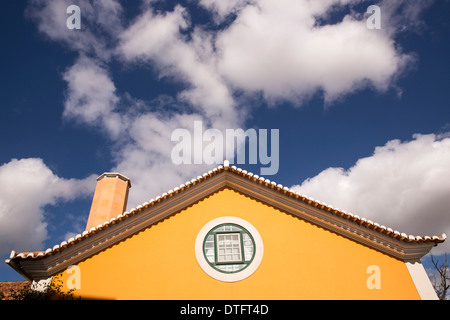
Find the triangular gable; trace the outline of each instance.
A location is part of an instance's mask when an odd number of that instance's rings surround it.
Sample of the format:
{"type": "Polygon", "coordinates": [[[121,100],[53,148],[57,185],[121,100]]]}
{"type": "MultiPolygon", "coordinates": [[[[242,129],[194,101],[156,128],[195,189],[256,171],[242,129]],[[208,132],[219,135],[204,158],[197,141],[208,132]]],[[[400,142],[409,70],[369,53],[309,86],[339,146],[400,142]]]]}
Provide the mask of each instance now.
{"type": "Polygon", "coordinates": [[[99,252],[189,206],[223,188],[230,188],[241,193],[319,226],[394,257],[406,261],[416,261],[429,252],[433,246],[446,240],[446,235],[434,236],[417,236],[407,235],[344,211],[300,194],[288,188],[276,183],[226,163],[153,199],[102,224],[44,251],[16,253],[12,250],[10,258],[5,261],[29,280],[45,279],[99,252]]]}

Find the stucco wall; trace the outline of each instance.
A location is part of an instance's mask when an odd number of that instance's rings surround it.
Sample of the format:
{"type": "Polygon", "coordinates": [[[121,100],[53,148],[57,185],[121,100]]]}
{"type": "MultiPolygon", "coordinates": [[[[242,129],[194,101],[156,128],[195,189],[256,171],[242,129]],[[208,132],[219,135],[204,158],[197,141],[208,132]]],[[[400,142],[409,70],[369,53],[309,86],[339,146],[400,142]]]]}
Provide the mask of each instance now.
{"type": "MultiPolygon", "coordinates": [[[[229,189],[225,189],[215,193],[190,207],[79,263],[80,287],[75,293],[87,298],[128,299],[420,299],[404,262],[394,258],[288,214],[229,189]],[[253,274],[244,280],[230,283],[219,281],[210,277],[200,268],[195,256],[194,245],[198,233],[207,222],[222,216],[233,216],[246,220],[258,230],[264,245],[264,253],[261,264],[253,274]],[[370,276],[379,278],[380,288],[370,289],[367,283],[370,276]],[[370,266],[376,266],[380,273],[371,275],[370,266]]],[[[63,280],[70,276],[67,272],[62,272],[63,280]]]]}

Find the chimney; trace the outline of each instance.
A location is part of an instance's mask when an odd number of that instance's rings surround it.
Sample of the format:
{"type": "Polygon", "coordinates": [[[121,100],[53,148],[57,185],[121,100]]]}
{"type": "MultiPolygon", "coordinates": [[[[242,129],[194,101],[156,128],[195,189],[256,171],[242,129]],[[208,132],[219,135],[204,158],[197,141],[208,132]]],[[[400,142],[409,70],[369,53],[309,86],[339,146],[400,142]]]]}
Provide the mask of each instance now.
{"type": "Polygon", "coordinates": [[[121,214],[126,210],[129,188],[131,188],[131,184],[129,179],[119,173],[104,173],[99,177],[97,179],[97,183],[88,220],[86,230],[104,223],[114,217],[114,218],[121,214]]]}

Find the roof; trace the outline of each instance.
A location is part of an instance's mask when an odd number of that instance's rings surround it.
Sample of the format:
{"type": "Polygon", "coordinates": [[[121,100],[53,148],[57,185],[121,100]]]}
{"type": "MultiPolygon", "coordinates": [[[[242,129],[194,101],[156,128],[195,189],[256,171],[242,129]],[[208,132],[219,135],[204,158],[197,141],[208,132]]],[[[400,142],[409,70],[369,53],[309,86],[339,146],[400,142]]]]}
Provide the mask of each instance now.
{"type": "Polygon", "coordinates": [[[30,287],[30,282],[28,281],[4,281],[0,282],[0,300],[14,300],[14,293],[30,287]],[[3,294],[3,299],[2,297],[3,294]]]}
{"type": "MultiPolygon", "coordinates": [[[[10,258],[5,261],[18,271],[17,263],[21,261],[38,260],[57,255],[74,246],[79,246],[95,235],[106,234],[111,238],[112,231],[108,233],[109,230],[121,225],[125,225],[127,221],[132,219],[140,221],[140,228],[144,227],[143,220],[147,219],[146,226],[159,221],[175,210],[180,209],[182,205],[186,206],[186,199],[193,196],[190,190],[198,188],[199,197],[205,196],[224,186],[229,187],[245,193],[250,193],[258,199],[281,209],[295,214],[322,226],[354,239],[365,244],[373,245],[385,252],[400,258],[416,259],[427,253],[434,246],[445,241],[446,234],[428,236],[409,235],[340,209],[297,192],[285,186],[232,165],[231,167],[226,160],[225,163],[152,199],[101,224],[43,251],[25,252],[19,252],[11,251],[10,258]],[[163,206],[166,212],[164,216],[155,208],[171,201],[171,205],[163,206]],[[224,174],[228,176],[219,179],[224,174]],[[209,181],[210,186],[205,186],[209,181]]],[[[116,242],[126,237],[125,233],[119,233],[116,242]]],[[[109,245],[113,244],[109,241],[109,245]]]]}

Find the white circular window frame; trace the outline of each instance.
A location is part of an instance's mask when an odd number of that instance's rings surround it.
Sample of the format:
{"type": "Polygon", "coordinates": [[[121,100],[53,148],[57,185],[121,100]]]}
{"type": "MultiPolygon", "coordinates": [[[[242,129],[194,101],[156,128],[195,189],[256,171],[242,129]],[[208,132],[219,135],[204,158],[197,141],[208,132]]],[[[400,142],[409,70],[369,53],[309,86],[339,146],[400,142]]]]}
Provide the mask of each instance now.
{"type": "Polygon", "coordinates": [[[198,262],[203,271],[214,279],[225,282],[234,282],[242,280],[253,274],[259,266],[262,260],[264,251],[262,239],[259,233],[255,227],[246,221],[240,218],[229,216],[217,218],[207,223],[200,231],[197,236],[195,244],[195,254],[198,262]],[[230,223],[240,225],[248,231],[253,238],[255,246],[255,256],[249,265],[243,270],[232,273],[223,273],[213,268],[206,259],[203,252],[203,245],[206,235],[215,227],[222,224],[228,224],[230,223]]]}

